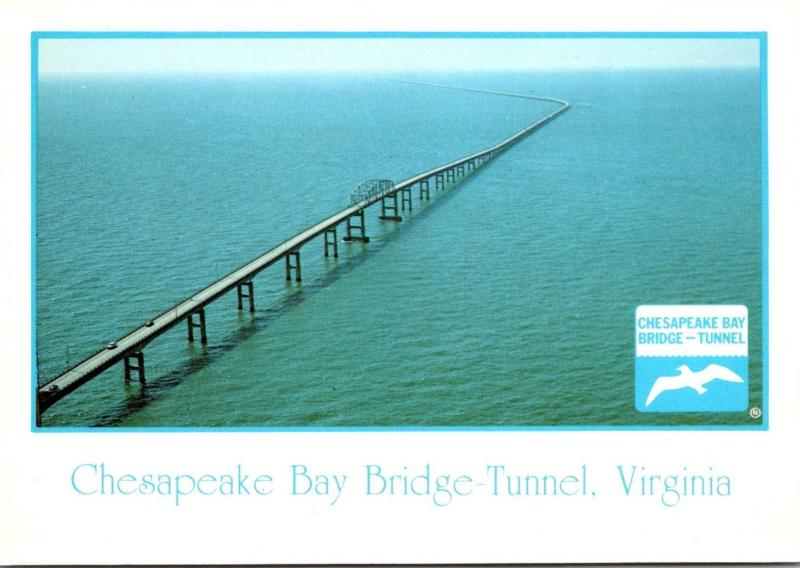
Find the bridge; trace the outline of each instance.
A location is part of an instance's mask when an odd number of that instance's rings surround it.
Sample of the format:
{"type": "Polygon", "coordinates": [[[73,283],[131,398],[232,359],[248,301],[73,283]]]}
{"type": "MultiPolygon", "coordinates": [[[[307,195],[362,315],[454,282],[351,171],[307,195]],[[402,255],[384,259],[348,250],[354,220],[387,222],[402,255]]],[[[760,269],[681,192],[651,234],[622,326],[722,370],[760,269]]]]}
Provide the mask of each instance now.
{"type": "Polygon", "coordinates": [[[145,383],[144,348],[155,339],[182,322],[186,321],[188,341],[194,341],[198,331],[201,344],[207,344],[205,306],[236,289],[238,310],[244,310],[245,300],[249,311],[254,312],[255,303],[253,278],[271,265],[284,260],[286,281],[301,281],[301,247],[322,235],[324,256],[338,257],[338,229],[344,225],[343,241],[369,242],[365,225],[364,210],[377,202],[381,203],[381,221],[402,221],[401,211],[412,208],[412,190],[417,187],[420,200],[429,200],[431,180],[436,190],[441,189],[481,167],[570,108],[570,103],[559,99],[530,95],[403,81],[398,82],[462,90],[511,97],[552,102],[560,105],[557,109],[507,138],[492,146],[396,183],[385,179],[365,181],[352,192],[350,205],[309,227],[161,313],[127,334],[94,353],[37,389],[36,396],[36,424],[41,425],[41,414],[70,393],[116,364],[122,362],[126,383],[134,375],[140,383],[145,383]]]}

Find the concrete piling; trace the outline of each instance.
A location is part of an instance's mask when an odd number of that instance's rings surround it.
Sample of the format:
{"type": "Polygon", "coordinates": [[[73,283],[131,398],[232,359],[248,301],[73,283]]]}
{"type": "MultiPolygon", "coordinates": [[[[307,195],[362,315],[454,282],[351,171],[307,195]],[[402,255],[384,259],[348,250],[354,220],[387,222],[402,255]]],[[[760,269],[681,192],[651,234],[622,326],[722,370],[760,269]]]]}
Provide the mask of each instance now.
{"type": "Polygon", "coordinates": [[[131,378],[131,371],[136,371],[137,373],[139,382],[143,384],[145,383],[145,378],[144,357],[143,352],[140,351],[124,356],[124,379],[126,383],[129,383],[131,378]],[[135,364],[132,361],[133,359],[137,360],[135,364]]]}
{"type": "Polygon", "coordinates": [[[346,242],[354,241],[369,242],[369,238],[366,234],[365,229],[364,210],[360,208],[357,212],[347,218],[346,230],[346,234],[343,240],[346,242]],[[359,234],[353,234],[356,230],[359,234]],[[354,225],[354,219],[356,223],[354,225]]]}
{"type": "Polygon", "coordinates": [[[291,251],[285,256],[286,274],[286,281],[290,282],[292,278],[291,275],[293,270],[295,273],[295,281],[300,283],[302,279],[301,275],[300,250],[294,250],[296,251],[291,251]]]}
{"type": "Polygon", "coordinates": [[[333,251],[333,257],[338,259],[338,248],[337,229],[335,226],[326,230],[324,234],[324,257],[330,257],[329,250],[331,247],[333,251]]]}
{"type": "Polygon", "coordinates": [[[254,313],[254,301],[253,284],[252,280],[248,280],[237,285],[237,290],[238,310],[243,310],[243,299],[247,298],[249,301],[249,311],[254,313]]]}
{"type": "Polygon", "coordinates": [[[429,201],[430,200],[429,181],[427,178],[419,181],[419,196],[420,202],[424,198],[429,201]]]}
{"type": "Polygon", "coordinates": [[[398,215],[398,208],[397,191],[387,196],[384,196],[381,200],[381,214],[378,219],[385,221],[402,221],[402,217],[398,215]]]}
{"type": "Polygon", "coordinates": [[[207,344],[206,324],[205,317],[205,312],[204,307],[194,312],[187,317],[188,339],[192,343],[194,340],[194,328],[200,328],[200,339],[202,344],[207,344]],[[196,314],[198,317],[198,323],[194,319],[196,314]]]}
{"type": "Polygon", "coordinates": [[[404,188],[400,190],[401,196],[401,210],[405,211],[407,205],[410,212],[412,209],[412,196],[411,187],[404,187],[404,188]]]}

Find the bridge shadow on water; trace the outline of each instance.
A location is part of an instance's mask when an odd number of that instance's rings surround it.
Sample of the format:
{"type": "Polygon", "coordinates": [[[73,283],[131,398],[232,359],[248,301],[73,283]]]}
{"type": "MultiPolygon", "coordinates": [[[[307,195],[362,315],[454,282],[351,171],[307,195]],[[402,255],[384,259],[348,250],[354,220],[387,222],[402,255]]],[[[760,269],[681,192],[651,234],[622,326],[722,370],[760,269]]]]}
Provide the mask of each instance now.
{"type": "Polygon", "coordinates": [[[125,385],[126,393],[125,398],[98,418],[92,426],[99,427],[116,426],[173,388],[181,384],[185,379],[220,359],[257,333],[269,329],[270,325],[303,302],[359,267],[371,256],[407,234],[405,228],[430,216],[437,206],[450,200],[455,194],[455,189],[480,173],[485,165],[479,167],[453,182],[448,183],[443,190],[431,189],[431,201],[414,200],[415,210],[403,212],[403,221],[388,230],[375,231],[367,244],[352,243],[343,246],[360,246],[364,248],[362,252],[349,257],[340,254],[338,260],[329,259],[333,266],[324,268],[324,273],[310,281],[297,286],[266,308],[256,309],[255,313],[242,312],[240,327],[227,335],[218,343],[208,346],[198,346],[190,345],[186,352],[189,358],[167,373],[148,380],[145,384],[132,382],[125,385]]]}

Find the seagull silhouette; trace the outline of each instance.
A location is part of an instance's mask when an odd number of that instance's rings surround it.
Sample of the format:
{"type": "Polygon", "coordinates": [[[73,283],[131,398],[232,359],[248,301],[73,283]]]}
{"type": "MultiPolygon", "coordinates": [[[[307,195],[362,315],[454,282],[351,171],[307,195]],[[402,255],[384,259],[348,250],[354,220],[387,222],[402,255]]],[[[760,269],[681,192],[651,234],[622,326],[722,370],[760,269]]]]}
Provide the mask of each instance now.
{"type": "Polygon", "coordinates": [[[674,390],[689,387],[694,389],[698,394],[702,395],[709,390],[703,386],[716,379],[739,383],[745,382],[741,377],[728,368],[718,364],[711,364],[701,371],[694,372],[686,365],[681,365],[677,369],[681,374],[672,376],[663,376],[656,379],[646,400],[645,406],[649,406],[662,392],[669,390],[674,390]]]}

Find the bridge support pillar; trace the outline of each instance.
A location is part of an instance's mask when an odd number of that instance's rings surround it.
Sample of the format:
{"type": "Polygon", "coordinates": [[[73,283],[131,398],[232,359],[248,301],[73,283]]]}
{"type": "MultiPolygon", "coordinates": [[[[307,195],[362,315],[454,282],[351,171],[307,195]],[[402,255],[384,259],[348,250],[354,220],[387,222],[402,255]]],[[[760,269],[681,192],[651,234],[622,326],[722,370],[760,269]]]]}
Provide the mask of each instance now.
{"type": "Polygon", "coordinates": [[[187,319],[188,335],[188,340],[192,343],[194,340],[194,328],[200,328],[200,339],[202,344],[207,344],[205,313],[204,308],[200,308],[200,309],[190,314],[187,319]],[[193,321],[196,314],[198,317],[198,322],[193,321]]]}
{"type": "Polygon", "coordinates": [[[238,310],[243,310],[243,299],[246,298],[249,300],[249,311],[254,313],[254,290],[252,281],[246,281],[237,285],[237,290],[238,310]],[[245,287],[247,291],[245,293],[245,287]]]}
{"type": "Polygon", "coordinates": [[[402,221],[402,217],[398,215],[398,208],[397,191],[387,196],[383,197],[381,200],[381,214],[379,217],[380,220],[389,221],[402,221]]]}
{"type": "Polygon", "coordinates": [[[456,181],[455,180],[455,173],[453,168],[449,168],[446,172],[446,178],[448,182],[456,181]]]}
{"type": "Polygon", "coordinates": [[[456,170],[457,174],[463,176],[465,172],[465,167],[463,163],[456,166],[456,170]]]}
{"type": "Polygon", "coordinates": [[[424,198],[429,201],[430,199],[429,185],[429,181],[427,178],[419,181],[419,196],[420,200],[424,198]]]}
{"type": "Polygon", "coordinates": [[[467,161],[467,171],[470,171],[475,169],[475,161],[474,159],[467,161]]]}
{"type": "Polygon", "coordinates": [[[324,234],[324,256],[329,258],[329,248],[333,248],[333,257],[338,259],[338,246],[337,231],[336,227],[332,227],[334,228],[327,229],[324,234]]]}
{"type": "Polygon", "coordinates": [[[140,351],[125,356],[123,361],[124,365],[124,379],[126,383],[129,383],[131,379],[131,371],[137,371],[139,383],[145,384],[145,378],[144,357],[143,353],[140,351]],[[134,358],[136,361],[135,365],[133,362],[134,358]]]}
{"type": "Polygon", "coordinates": [[[299,249],[294,251],[290,251],[285,257],[286,265],[286,280],[287,282],[291,281],[291,275],[293,269],[295,273],[295,282],[301,282],[301,272],[300,253],[299,249]]]}
{"type": "Polygon", "coordinates": [[[354,241],[369,242],[369,238],[366,234],[365,229],[364,210],[362,209],[347,218],[346,230],[346,234],[343,240],[346,242],[354,241]],[[354,231],[358,231],[358,235],[353,234],[354,231]],[[357,223],[353,223],[355,219],[357,223]]]}
{"type": "Polygon", "coordinates": [[[440,189],[444,189],[445,183],[444,176],[441,172],[436,174],[435,189],[439,190],[440,189]]]}
{"type": "Polygon", "coordinates": [[[410,187],[406,187],[401,190],[401,210],[405,210],[407,203],[409,211],[413,210],[412,209],[412,193],[410,187]]]}

